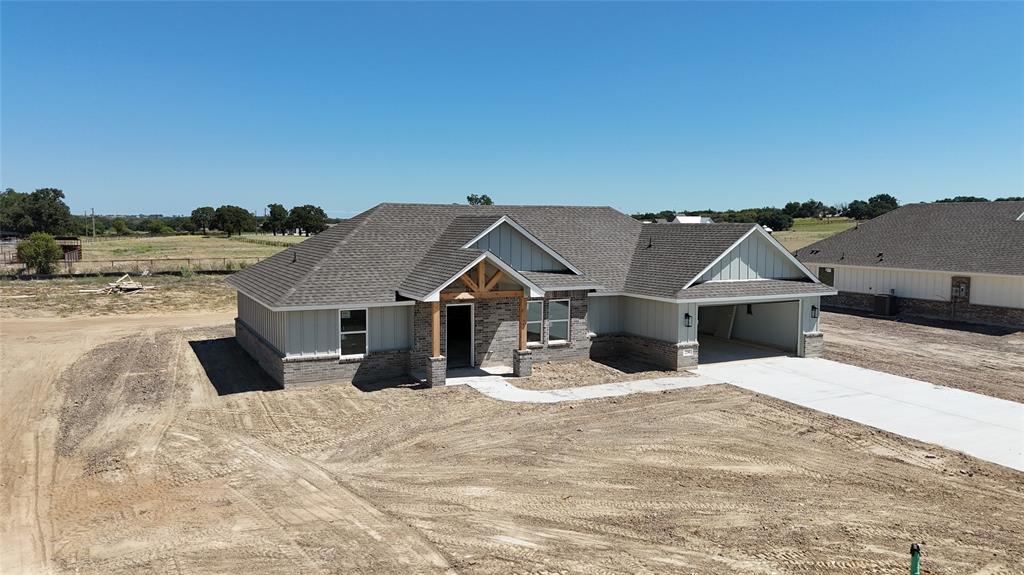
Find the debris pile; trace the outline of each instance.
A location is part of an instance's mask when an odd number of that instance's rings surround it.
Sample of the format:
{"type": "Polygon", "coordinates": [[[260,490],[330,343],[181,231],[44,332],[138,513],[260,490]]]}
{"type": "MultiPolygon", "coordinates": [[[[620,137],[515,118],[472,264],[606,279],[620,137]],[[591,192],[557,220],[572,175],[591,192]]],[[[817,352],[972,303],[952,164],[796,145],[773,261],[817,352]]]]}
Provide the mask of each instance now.
{"type": "Polygon", "coordinates": [[[93,289],[80,289],[78,293],[94,293],[111,294],[115,293],[124,294],[128,294],[140,292],[146,290],[156,289],[156,286],[147,286],[133,280],[129,274],[125,274],[116,281],[108,284],[104,287],[93,289]]]}

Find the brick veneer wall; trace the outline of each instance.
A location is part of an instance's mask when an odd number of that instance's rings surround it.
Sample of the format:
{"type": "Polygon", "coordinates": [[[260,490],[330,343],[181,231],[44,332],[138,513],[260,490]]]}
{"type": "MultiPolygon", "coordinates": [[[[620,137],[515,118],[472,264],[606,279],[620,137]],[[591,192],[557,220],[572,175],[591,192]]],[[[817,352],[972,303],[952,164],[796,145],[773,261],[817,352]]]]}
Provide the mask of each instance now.
{"type": "Polygon", "coordinates": [[[824,352],[824,338],[822,332],[802,332],[803,344],[803,353],[802,357],[813,358],[819,358],[823,356],[824,352]]]}
{"type": "MultiPolygon", "coordinates": [[[[586,291],[548,292],[545,296],[544,323],[542,327],[542,345],[530,345],[534,361],[554,361],[589,357],[590,344],[587,325],[588,300],[586,291]],[[568,344],[549,346],[547,342],[548,332],[549,304],[547,300],[570,298],[570,339],[568,344]]],[[[475,362],[477,366],[512,365],[514,350],[518,349],[519,327],[519,298],[497,298],[474,301],[474,344],[475,362]]],[[[426,369],[431,352],[432,306],[430,302],[416,302],[413,311],[413,346],[409,357],[413,369],[426,369]]],[[[446,336],[447,302],[441,302],[441,355],[446,355],[446,336]]]]}
{"type": "Polygon", "coordinates": [[[240,320],[236,318],[236,339],[242,348],[278,383],[284,386],[327,381],[350,381],[354,383],[368,383],[382,380],[400,378],[408,374],[410,370],[408,350],[372,352],[363,358],[340,360],[336,357],[330,358],[285,358],[240,320]]]}
{"type": "Polygon", "coordinates": [[[699,357],[699,347],[697,342],[674,343],[626,333],[612,333],[593,336],[593,341],[591,349],[591,357],[602,358],[622,356],[631,356],[663,369],[672,370],[682,370],[697,366],[699,357]]]}
{"type": "MultiPolygon", "coordinates": [[[[1024,327],[1024,309],[982,305],[970,303],[929,300],[897,297],[898,313],[907,315],[990,325],[1017,327],[1024,327]]],[[[836,296],[822,297],[822,307],[850,309],[870,312],[874,311],[874,295],[849,292],[841,292],[836,296]]]]}

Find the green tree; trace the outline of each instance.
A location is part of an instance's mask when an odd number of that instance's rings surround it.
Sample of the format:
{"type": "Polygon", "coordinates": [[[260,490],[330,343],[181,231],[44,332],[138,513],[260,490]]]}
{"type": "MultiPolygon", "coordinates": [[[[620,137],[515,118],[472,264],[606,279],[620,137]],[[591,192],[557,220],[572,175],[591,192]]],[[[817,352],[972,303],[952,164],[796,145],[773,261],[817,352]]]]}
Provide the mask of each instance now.
{"type": "Polygon", "coordinates": [[[793,223],[793,217],[781,210],[776,208],[762,208],[756,217],[757,223],[762,226],[770,228],[774,231],[780,231],[789,229],[793,223]]]}
{"type": "Polygon", "coordinates": [[[229,236],[233,233],[238,234],[245,232],[256,231],[257,227],[256,218],[249,212],[243,208],[237,206],[225,205],[216,209],[210,225],[212,228],[227,232],[229,236]]]}
{"type": "Polygon", "coordinates": [[[112,227],[117,235],[129,235],[129,229],[127,223],[125,219],[121,217],[116,217],[112,223],[112,227]]]}
{"type": "Polygon", "coordinates": [[[879,194],[868,199],[868,203],[870,214],[869,218],[874,218],[889,212],[898,208],[899,204],[898,200],[894,197],[888,194],[879,194]]]}
{"type": "Polygon", "coordinates": [[[25,209],[32,221],[34,230],[54,234],[67,233],[71,227],[71,211],[64,201],[65,196],[62,190],[54,188],[43,188],[33,191],[25,200],[25,209]]]}
{"type": "Polygon", "coordinates": [[[273,203],[268,205],[268,214],[263,223],[264,231],[269,231],[276,235],[285,231],[287,227],[289,216],[289,212],[284,208],[282,204],[273,203]]]}
{"type": "Polygon", "coordinates": [[[19,242],[17,248],[17,255],[19,260],[26,265],[28,269],[34,269],[36,273],[47,274],[52,272],[54,263],[62,259],[64,253],[52,235],[41,232],[34,232],[25,239],[19,242]]]}
{"type": "Polygon", "coordinates": [[[191,221],[197,229],[201,229],[204,234],[206,234],[208,229],[211,226],[215,213],[214,207],[205,206],[194,209],[191,214],[191,221]]]}
{"type": "Polygon", "coordinates": [[[937,201],[934,203],[944,203],[967,202],[986,202],[990,201],[987,198],[974,196],[958,196],[951,198],[945,198],[937,201]]]}
{"type": "Polygon", "coordinates": [[[998,198],[994,201],[1000,202],[1001,201],[1024,201],[1024,196],[1020,196],[1016,197],[1010,197],[998,198]]]}
{"type": "Polygon", "coordinates": [[[484,194],[482,195],[472,194],[467,196],[467,201],[469,205],[493,205],[493,201],[488,195],[484,194]]]}
{"type": "Polygon", "coordinates": [[[25,210],[25,200],[28,194],[18,192],[8,187],[0,196],[0,230],[12,231],[24,234],[31,233],[33,226],[33,222],[25,210]]]}
{"type": "Polygon", "coordinates": [[[327,228],[327,217],[325,212],[320,207],[312,205],[303,205],[293,207],[287,219],[287,227],[300,229],[305,235],[316,234],[327,228]]]}
{"type": "Polygon", "coordinates": [[[786,204],[783,209],[784,212],[792,217],[798,217],[797,213],[798,214],[801,208],[801,203],[799,202],[793,201],[786,204]]]}

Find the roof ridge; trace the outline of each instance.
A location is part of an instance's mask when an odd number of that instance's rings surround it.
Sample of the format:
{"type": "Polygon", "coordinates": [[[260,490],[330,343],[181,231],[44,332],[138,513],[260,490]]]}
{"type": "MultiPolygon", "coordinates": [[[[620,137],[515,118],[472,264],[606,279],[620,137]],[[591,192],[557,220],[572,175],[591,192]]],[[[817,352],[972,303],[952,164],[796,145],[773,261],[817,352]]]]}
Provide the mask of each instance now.
{"type": "Polygon", "coordinates": [[[377,205],[349,219],[349,221],[359,218],[362,218],[357,225],[344,234],[340,241],[323,256],[318,259],[305,273],[294,281],[292,286],[279,298],[281,302],[285,301],[294,294],[309,276],[320,269],[321,263],[327,258],[336,254],[339,248],[345,245],[355,231],[365,226],[371,215],[377,210],[380,205],[377,205]]]}

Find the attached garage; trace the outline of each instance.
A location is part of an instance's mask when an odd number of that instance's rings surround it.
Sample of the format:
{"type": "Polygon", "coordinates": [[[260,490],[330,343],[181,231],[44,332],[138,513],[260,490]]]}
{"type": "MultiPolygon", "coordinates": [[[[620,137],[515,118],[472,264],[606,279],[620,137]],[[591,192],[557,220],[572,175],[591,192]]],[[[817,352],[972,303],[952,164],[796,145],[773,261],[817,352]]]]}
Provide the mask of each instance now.
{"type": "Polygon", "coordinates": [[[757,302],[698,306],[698,340],[701,351],[699,363],[709,363],[775,355],[798,355],[802,330],[800,319],[800,300],[773,302],[757,302]]]}

